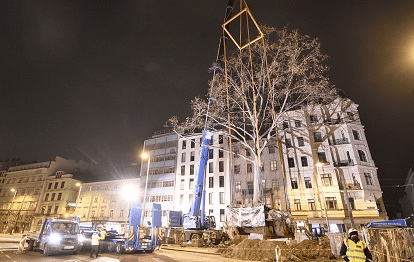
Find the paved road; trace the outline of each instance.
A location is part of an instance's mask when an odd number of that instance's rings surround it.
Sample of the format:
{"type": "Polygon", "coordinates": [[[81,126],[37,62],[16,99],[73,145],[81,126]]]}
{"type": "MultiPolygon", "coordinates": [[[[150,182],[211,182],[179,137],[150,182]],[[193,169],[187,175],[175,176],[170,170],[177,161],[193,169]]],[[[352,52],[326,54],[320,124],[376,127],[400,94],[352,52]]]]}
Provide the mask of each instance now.
{"type": "Polygon", "coordinates": [[[243,260],[224,258],[218,255],[195,253],[163,249],[161,250],[157,250],[152,253],[122,254],[102,254],[96,259],[89,257],[89,253],[85,252],[79,255],[60,255],[44,257],[39,251],[26,251],[22,254],[16,254],[12,251],[0,251],[0,262],[55,262],[59,261],[66,262],[81,262],[85,261],[104,262],[192,262],[196,261],[201,262],[209,262],[213,261],[222,262],[238,262],[243,260]]]}

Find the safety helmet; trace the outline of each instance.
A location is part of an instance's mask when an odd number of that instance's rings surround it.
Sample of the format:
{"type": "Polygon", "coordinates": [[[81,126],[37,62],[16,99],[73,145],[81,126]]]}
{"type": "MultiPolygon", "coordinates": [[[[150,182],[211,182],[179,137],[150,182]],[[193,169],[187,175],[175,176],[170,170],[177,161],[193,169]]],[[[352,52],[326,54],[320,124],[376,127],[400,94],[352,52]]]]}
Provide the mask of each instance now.
{"type": "Polygon", "coordinates": [[[355,233],[358,234],[358,231],[354,228],[350,228],[348,231],[348,235],[351,235],[351,233],[355,233]]]}

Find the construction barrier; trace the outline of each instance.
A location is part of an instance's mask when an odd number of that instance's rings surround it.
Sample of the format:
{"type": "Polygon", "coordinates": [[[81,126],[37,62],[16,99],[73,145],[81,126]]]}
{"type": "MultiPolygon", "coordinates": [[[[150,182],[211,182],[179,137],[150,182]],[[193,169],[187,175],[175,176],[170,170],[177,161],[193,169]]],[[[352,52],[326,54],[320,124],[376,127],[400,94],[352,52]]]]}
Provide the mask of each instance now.
{"type": "Polygon", "coordinates": [[[374,261],[379,262],[397,262],[414,261],[414,250],[413,246],[414,240],[414,229],[410,228],[363,228],[363,236],[373,256],[374,261]]]}

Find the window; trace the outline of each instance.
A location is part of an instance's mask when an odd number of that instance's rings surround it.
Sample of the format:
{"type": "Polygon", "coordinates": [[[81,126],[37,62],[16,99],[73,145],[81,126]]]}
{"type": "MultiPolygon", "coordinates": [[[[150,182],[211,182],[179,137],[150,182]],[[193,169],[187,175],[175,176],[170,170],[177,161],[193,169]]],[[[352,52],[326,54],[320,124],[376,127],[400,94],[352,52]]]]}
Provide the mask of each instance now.
{"type": "Polygon", "coordinates": [[[252,172],[252,165],[253,164],[249,163],[247,165],[247,172],[250,173],[252,172]]]}
{"type": "Polygon", "coordinates": [[[59,182],[55,182],[54,189],[57,189],[58,187],[59,182]]]}
{"type": "Polygon", "coordinates": [[[290,138],[286,138],[285,140],[285,144],[287,148],[291,148],[292,147],[292,143],[290,138]]]}
{"type": "Polygon", "coordinates": [[[213,162],[209,162],[209,173],[214,173],[214,163],[213,162]]]}
{"type": "Polygon", "coordinates": [[[219,135],[219,144],[223,144],[223,135],[219,135]]]}
{"type": "Polygon", "coordinates": [[[224,192],[220,192],[219,195],[219,203],[221,204],[225,204],[225,197],[224,192]]]}
{"type": "Polygon", "coordinates": [[[236,193],[242,192],[241,191],[241,181],[236,181],[235,184],[236,193]]]}
{"type": "Polygon", "coordinates": [[[224,187],[224,176],[219,176],[219,187],[224,187]]]}
{"type": "Polygon", "coordinates": [[[52,185],[52,183],[50,183],[49,182],[48,189],[51,189],[52,185]]]}
{"type": "Polygon", "coordinates": [[[310,115],[310,121],[313,125],[314,124],[318,122],[318,117],[315,115],[310,115]]]}
{"type": "Polygon", "coordinates": [[[52,206],[48,206],[47,213],[47,214],[51,214],[52,206]]]}
{"type": "Polygon", "coordinates": [[[367,162],[367,158],[364,151],[360,150],[358,150],[358,154],[360,159],[360,161],[365,162],[367,162]]]}
{"type": "Polygon", "coordinates": [[[250,149],[246,149],[245,151],[245,155],[248,156],[252,155],[251,154],[249,150],[250,149]]]}
{"type": "Polygon", "coordinates": [[[119,216],[122,217],[124,216],[124,211],[122,210],[120,210],[119,216]]]}
{"type": "Polygon", "coordinates": [[[277,161],[275,160],[270,160],[270,170],[272,170],[272,171],[277,169],[277,161]]]}
{"type": "Polygon", "coordinates": [[[224,151],[220,149],[219,152],[219,158],[223,158],[224,156],[224,151]]]}
{"type": "Polygon", "coordinates": [[[209,215],[212,216],[214,215],[214,210],[213,209],[209,209],[209,215]]]}
{"type": "Polygon", "coordinates": [[[186,160],[186,154],[187,153],[183,152],[181,158],[181,162],[185,162],[186,160]]]}
{"type": "Polygon", "coordinates": [[[61,187],[59,188],[64,188],[65,184],[64,180],[62,183],[61,181],[61,187]]]}
{"type": "Polygon", "coordinates": [[[360,140],[360,136],[358,131],[356,130],[352,130],[353,136],[355,140],[360,140]]]}
{"type": "Polygon", "coordinates": [[[283,124],[283,129],[285,129],[289,128],[289,124],[288,121],[284,121],[283,124]]]}
{"type": "Polygon", "coordinates": [[[326,208],[329,209],[335,209],[337,208],[337,204],[336,197],[327,197],[325,198],[326,202],[326,208]]]}
{"type": "Polygon", "coordinates": [[[180,174],[183,175],[185,175],[185,166],[181,166],[181,170],[180,174]]]}
{"type": "Polygon", "coordinates": [[[268,146],[269,154],[271,154],[275,153],[275,147],[273,146],[268,146]]]}
{"type": "Polygon", "coordinates": [[[235,165],[234,168],[234,172],[235,174],[239,174],[240,172],[240,165],[235,165]]]}
{"type": "Polygon", "coordinates": [[[299,120],[295,120],[295,127],[301,127],[302,125],[301,126],[301,121],[299,120]]]}
{"type": "Polygon", "coordinates": [[[182,149],[186,149],[186,140],[183,140],[182,143],[182,149]]]}
{"type": "Polygon", "coordinates": [[[54,209],[54,214],[57,214],[58,212],[58,210],[59,206],[55,206],[54,209]]]}
{"type": "Polygon", "coordinates": [[[316,210],[315,202],[314,199],[308,199],[308,205],[310,210],[316,210]]]}
{"type": "Polygon", "coordinates": [[[191,151],[193,152],[190,152],[190,161],[194,161],[195,159],[195,151],[191,151]]]}
{"type": "Polygon", "coordinates": [[[224,222],[225,220],[225,210],[224,209],[220,209],[220,222],[224,222]]]}
{"type": "Polygon", "coordinates": [[[376,202],[377,208],[379,212],[383,212],[382,209],[380,201],[376,200],[376,202]]]}
{"type": "Polygon", "coordinates": [[[296,211],[300,211],[301,209],[300,199],[294,199],[294,208],[296,211]]]}
{"type": "Polygon", "coordinates": [[[354,113],[350,112],[347,112],[347,113],[349,120],[355,120],[355,118],[354,115],[355,117],[354,113]]]}
{"type": "Polygon", "coordinates": [[[290,157],[288,157],[288,167],[291,168],[295,167],[294,159],[290,157]]]}
{"type": "Polygon", "coordinates": [[[355,209],[355,202],[353,197],[350,197],[348,198],[351,209],[355,209]]]}
{"type": "Polygon", "coordinates": [[[304,178],[305,182],[305,187],[308,188],[312,188],[312,184],[311,179],[310,177],[306,177],[304,178]]]}
{"type": "Polygon", "coordinates": [[[326,155],[325,152],[318,152],[318,161],[321,163],[327,163],[326,155]]]}
{"type": "Polygon", "coordinates": [[[110,210],[109,211],[109,217],[113,217],[113,209],[112,209],[110,210]]]}
{"type": "Polygon", "coordinates": [[[194,175],[194,165],[190,165],[190,175],[194,175]]]}
{"type": "Polygon", "coordinates": [[[279,181],[274,179],[273,181],[272,179],[272,188],[278,188],[279,186],[279,181]]]}
{"type": "Polygon", "coordinates": [[[298,185],[297,178],[291,178],[291,185],[292,189],[297,189],[298,187],[298,185]]]}
{"type": "Polygon", "coordinates": [[[305,156],[301,156],[301,161],[302,167],[304,167],[308,166],[308,164],[307,157],[305,156]]]}
{"type": "Polygon", "coordinates": [[[224,172],[224,161],[219,161],[219,172],[224,172]]]}
{"type": "Polygon", "coordinates": [[[214,155],[214,150],[213,149],[209,149],[209,159],[213,159],[214,155]]]}
{"type": "Polygon", "coordinates": [[[62,193],[58,193],[58,195],[57,200],[61,200],[62,193]]]}
{"type": "Polygon", "coordinates": [[[189,181],[189,189],[193,189],[194,187],[194,179],[191,178],[189,181]]]}
{"type": "Polygon", "coordinates": [[[314,132],[314,138],[315,142],[322,142],[322,137],[321,132],[314,132]]]}
{"type": "Polygon", "coordinates": [[[331,186],[332,184],[332,178],[331,174],[321,174],[321,178],[323,186],[331,186]]]}
{"type": "Polygon", "coordinates": [[[214,186],[214,177],[209,177],[209,188],[213,188],[214,186]]]}
{"type": "Polygon", "coordinates": [[[366,185],[372,185],[374,184],[373,181],[372,177],[370,173],[364,173],[366,183],[368,184],[366,185]]]}
{"type": "Polygon", "coordinates": [[[214,204],[213,199],[213,193],[211,193],[213,192],[209,193],[209,204],[212,205],[214,204]]]}
{"type": "Polygon", "coordinates": [[[304,146],[304,141],[303,137],[297,137],[298,142],[298,146],[300,147],[304,146]]]}
{"type": "Polygon", "coordinates": [[[43,201],[48,201],[49,195],[50,194],[46,194],[45,196],[45,200],[43,201]]]}

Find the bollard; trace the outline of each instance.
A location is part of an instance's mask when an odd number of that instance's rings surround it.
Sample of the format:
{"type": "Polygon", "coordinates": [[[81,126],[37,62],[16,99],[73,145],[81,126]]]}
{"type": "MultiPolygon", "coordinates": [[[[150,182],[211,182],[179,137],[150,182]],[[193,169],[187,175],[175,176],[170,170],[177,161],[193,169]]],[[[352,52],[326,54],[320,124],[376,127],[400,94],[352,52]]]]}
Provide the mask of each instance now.
{"type": "Polygon", "coordinates": [[[275,249],[276,258],[276,262],[280,262],[282,261],[281,258],[281,251],[279,246],[277,245],[275,249]]]}

